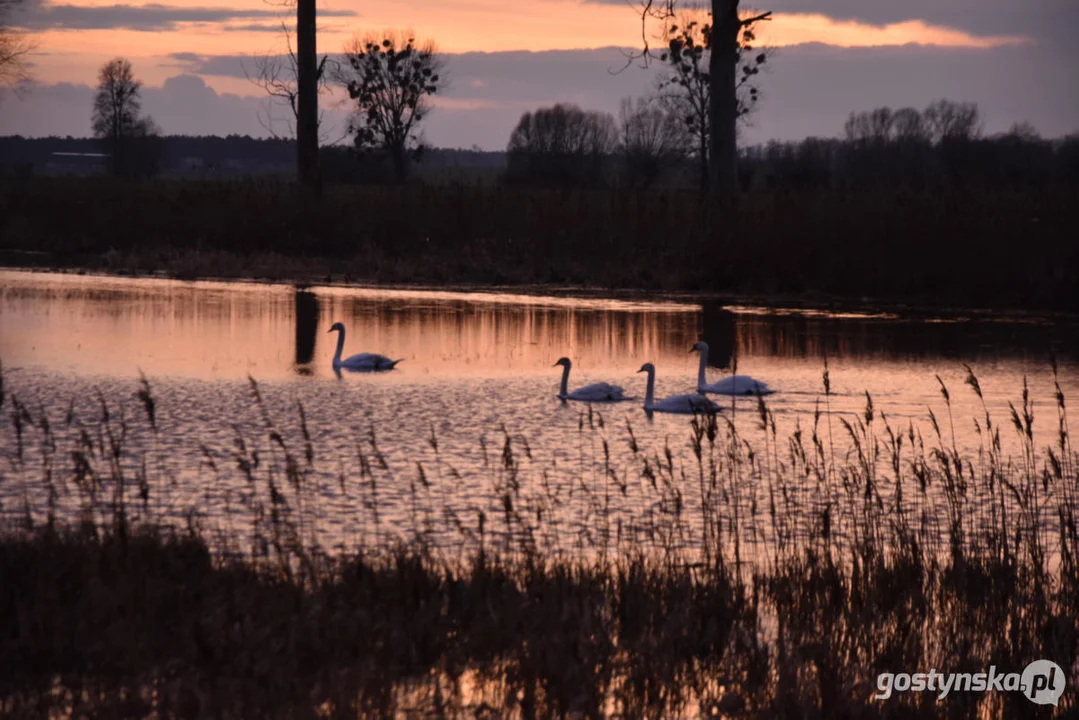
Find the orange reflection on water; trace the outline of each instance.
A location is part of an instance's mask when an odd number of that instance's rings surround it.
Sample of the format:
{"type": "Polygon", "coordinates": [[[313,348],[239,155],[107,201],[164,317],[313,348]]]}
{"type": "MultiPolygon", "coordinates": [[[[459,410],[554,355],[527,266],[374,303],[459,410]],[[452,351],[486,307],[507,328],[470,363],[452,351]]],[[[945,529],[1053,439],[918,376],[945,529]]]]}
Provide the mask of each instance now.
{"type": "Polygon", "coordinates": [[[115,278],[3,271],[0,275],[4,288],[0,305],[0,356],[9,366],[31,365],[89,375],[133,376],[141,370],[149,375],[206,379],[254,376],[265,380],[291,375],[299,369],[315,375],[330,375],[336,336],[326,332],[338,320],[347,328],[345,355],[368,350],[406,359],[408,375],[491,375],[546,373],[560,356],[570,356],[580,370],[624,364],[631,373],[643,360],[681,364],[698,331],[699,306],[687,304],[545,297],[514,294],[331,288],[313,288],[303,291],[282,285],[115,278]]]}

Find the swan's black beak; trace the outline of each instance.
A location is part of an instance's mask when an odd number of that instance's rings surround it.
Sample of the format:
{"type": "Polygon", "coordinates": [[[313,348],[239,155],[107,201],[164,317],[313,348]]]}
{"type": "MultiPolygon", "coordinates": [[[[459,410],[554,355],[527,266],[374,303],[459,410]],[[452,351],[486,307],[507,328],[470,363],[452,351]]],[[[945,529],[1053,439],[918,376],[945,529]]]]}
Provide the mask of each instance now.
{"type": "Polygon", "coordinates": [[[691,354],[696,351],[696,348],[689,348],[691,349],[687,352],[690,354],[691,354]]]}

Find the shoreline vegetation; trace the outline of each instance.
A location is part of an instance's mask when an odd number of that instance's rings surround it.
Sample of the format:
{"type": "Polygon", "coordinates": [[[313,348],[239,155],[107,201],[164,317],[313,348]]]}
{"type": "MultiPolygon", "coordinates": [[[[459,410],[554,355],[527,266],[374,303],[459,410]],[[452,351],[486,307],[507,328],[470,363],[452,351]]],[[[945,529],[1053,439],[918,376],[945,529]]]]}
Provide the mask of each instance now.
{"type": "Polygon", "coordinates": [[[78,269],[133,275],[158,273],[181,279],[222,278],[387,284],[570,288],[611,291],[671,292],[938,307],[1078,311],[1073,279],[1079,264],[1079,209],[1067,184],[936,187],[922,190],[873,188],[750,192],[733,201],[679,189],[546,189],[463,185],[331,186],[317,202],[301,196],[292,184],[273,180],[128,182],[103,178],[35,178],[0,183],[0,254],[5,265],[78,269]]]}
{"type": "MultiPolygon", "coordinates": [[[[982,445],[967,452],[955,448],[950,389],[939,384],[947,415],[929,415],[930,435],[890,423],[868,397],[860,417],[833,416],[828,371],[824,371],[819,413],[789,438],[778,438],[770,408],[758,398],[759,435],[750,439],[724,418],[696,416],[662,449],[637,446],[608,447],[601,413],[582,410],[579,429],[601,466],[610,452],[631,453],[639,470],[629,474],[584,471],[572,482],[587,499],[589,518],[580,533],[559,522],[560,493],[524,471],[528,442],[509,433],[493,448],[490,495],[471,517],[445,512],[437,500],[456,475],[436,464],[406,477],[389,473],[373,432],[356,443],[360,472],[339,478],[365,528],[346,546],[331,549],[317,542],[321,490],[311,477],[324,452],[308,431],[302,405],[297,427],[270,416],[254,379],[250,392],[265,421],[257,436],[237,436],[232,454],[205,454],[213,474],[235,472],[244,491],[233,533],[193,509],[179,520],[163,511],[175,487],[158,452],[174,443],[155,420],[167,405],[143,378],[131,396],[99,397],[97,412],[51,416],[20,401],[17,388],[0,384],[5,444],[5,514],[0,540],[0,712],[14,718],[52,715],[111,717],[730,717],[1028,717],[1036,708],[1019,692],[895,693],[877,700],[879,672],[1021,672],[1033,659],[1050,658],[1069,680],[1053,718],[1076,711],[1079,670],[1079,454],[1071,443],[1064,394],[1056,385],[1055,413],[1039,413],[1052,430],[1049,446],[1035,444],[1033,401],[1026,388],[1007,418],[977,417],[982,445]],[[647,533],[634,532],[609,513],[613,496],[628,493],[649,497],[647,533]],[[380,501],[394,484],[411,500],[408,516],[391,521],[380,501]],[[444,519],[455,539],[435,544],[431,526],[444,519]],[[1001,450],[1003,433],[1018,443],[1016,455],[1001,450]]],[[[982,397],[978,380],[969,370],[964,391],[982,397]]]]}

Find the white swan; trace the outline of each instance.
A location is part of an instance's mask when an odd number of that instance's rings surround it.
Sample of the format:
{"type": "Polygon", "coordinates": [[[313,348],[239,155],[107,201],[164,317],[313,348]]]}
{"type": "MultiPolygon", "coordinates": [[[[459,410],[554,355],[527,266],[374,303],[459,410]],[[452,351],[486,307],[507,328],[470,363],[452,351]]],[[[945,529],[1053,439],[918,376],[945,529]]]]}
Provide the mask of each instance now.
{"type": "Polygon", "coordinates": [[[699,341],[688,352],[700,352],[700,358],[697,387],[699,393],[709,393],[729,395],[767,395],[776,392],[765,383],[745,375],[734,375],[711,384],[707,383],[705,372],[709,350],[708,344],[703,341],[699,341]]]}
{"type": "Polygon", "coordinates": [[[563,366],[563,370],[560,389],[558,397],[563,400],[571,400],[591,402],[615,402],[633,399],[624,395],[624,389],[620,386],[614,385],[604,382],[598,382],[577,389],[572,392],[568,392],[568,379],[572,364],[570,358],[562,357],[553,366],[563,366]]]}
{"type": "Polygon", "coordinates": [[[383,355],[372,353],[361,353],[353,355],[345,359],[341,359],[345,338],[345,328],[342,323],[338,322],[333,324],[328,332],[338,331],[339,335],[333,360],[333,367],[335,371],[342,369],[360,371],[383,371],[392,370],[402,359],[392,360],[383,355]]]}
{"type": "Polygon", "coordinates": [[[657,402],[654,400],[655,366],[651,363],[645,363],[638,372],[648,372],[646,395],[644,409],[648,412],[658,412],[683,414],[706,413],[715,413],[719,411],[719,406],[707,397],[698,393],[676,395],[665,398],[657,402]]]}

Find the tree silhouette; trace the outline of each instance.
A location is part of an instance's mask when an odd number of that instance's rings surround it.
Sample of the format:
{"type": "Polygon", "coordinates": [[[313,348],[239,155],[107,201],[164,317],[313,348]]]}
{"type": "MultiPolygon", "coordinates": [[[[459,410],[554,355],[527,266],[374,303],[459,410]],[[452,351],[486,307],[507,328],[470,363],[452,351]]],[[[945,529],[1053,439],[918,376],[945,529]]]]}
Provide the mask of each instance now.
{"type": "MultiPolygon", "coordinates": [[[[299,101],[298,60],[293,41],[294,29],[283,21],[281,25],[286,54],[273,53],[254,57],[252,72],[245,63],[243,70],[248,80],[262,90],[269,97],[265,110],[259,112],[258,119],[261,126],[275,138],[296,138],[298,129],[300,112],[299,101]],[[284,106],[287,114],[283,121],[285,128],[284,132],[279,132],[279,120],[274,106],[284,106]]],[[[324,54],[317,67],[318,95],[326,95],[331,91],[329,80],[332,73],[327,69],[327,65],[333,66],[334,61],[324,54]]],[[[318,111],[318,144],[334,144],[340,141],[341,136],[330,142],[323,111],[318,111]]]]}
{"type": "Polygon", "coordinates": [[[603,182],[604,161],[617,149],[618,135],[614,118],[608,114],[583,110],[572,104],[558,104],[552,107],[524,113],[512,134],[507,149],[509,167],[508,174],[511,181],[556,185],[597,185],[603,182]]]}
{"type": "Polygon", "coordinates": [[[362,151],[378,150],[386,153],[392,164],[396,181],[401,182],[406,179],[409,159],[419,151],[421,144],[417,130],[432,108],[429,98],[445,87],[440,74],[444,64],[433,42],[417,44],[412,32],[396,31],[353,38],[345,48],[345,60],[338,73],[339,80],[357,106],[348,126],[356,147],[362,151]]]}
{"type": "Polygon", "coordinates": [[[930,104],[922,114],[931,138],[934,142],[971,140],[977,138],[981,133],[982,122],[980,112],[976,103],[966,102],[958,102],[942,99],[930,104]]]}
{"type": "Polygon", "coordinates": [[[319,91],[316,37],[316,0],[296,0],[296,23],[297,43],[296,66],[297,90],[296,136],[297,142],[297,175],[299,184],[310,192],[321,193],[321,177],[318,166],[319,126],[318,95],[319,91]]]}
{"type": "Polygon", "coordinates": [[[110,154],[113,175],[126,176],[136,174],[153,174],[153,151],[157,147],[156,139],[160,132],[152,118],[141,116],[141,84],[134,76],[133,67],[127,59],[119,57],[105,63],[99,70],[97,90],[94,97],[92,116],[92,129],[95,136],[104,142],[110,154]]]}
{"type": "Polygon", "coordinates": [[[30,79],[27,60],[27,56],[34,48],[33,42],[24,34],[12,30],[8,23],[8,19],[12,10],[22,0],[0,0],[0,89],[5,87],[14,89],[17,95],[30,79]]]}
{"type": "MultiPolygon", "coordinates": [[[[721,192],[736,193],[738,188],[737,161],[737,123],[743,108],[739,98],[739,88],[745,85],[745,80],[756,74],[763,59],[755,62],[754,49],[755,35],[752,28],[758,23],[771,18],[771,11],[743,16],[739,11],[740,0],[709,0],[708,20],[692,30],[698,33],[701,59],[707,51],[707,71],[698,78],[708,85],[708,169],[709,186],[721,192]]],[[[638,55],[646,61],[652,56],[649,40],[649,27],[654,22],[660,23],[668,45],[667,63],[675,53],[671,42],[679,40],[680,28],[674,22],[685,5],[677,0],[640,0],[639,11],[642,23],[642,50],[638,55]]],[[[677,55],[683,55],[686,48],[684,41],[678,49],[677,55]]]]}
{"type": "Polygon", "coordinates": [[[685,154],[686,148],[690,141],[683,119],[667,105],[654,98],[633,99],[625,98],[621,102],[619,118],[620,145],[628,183],[633,187],[648,188],[670,166],[675,165],[685,154]]]}
{"type": "MultiPolygon", "coordinates": [[[[660,55],[660,59],[669,66],[669,73],[659,80],[658,95],[682,120],[692,141],[689,153],[697,159],[700,186],[703,190],[711,184],[712,99],[711,51],[710,46],[711,27],[698,21],[690,14],[683,14],[681,22],[668,27],[668,49],[660,55]]],[[[739,76],[736,82],[737,120],[745,120],[754,108],[759,96],[759,90],[755,81],[761,67],[767,60],[768,52],[753,47],[756,37],[751,25],[742,26],[738,47],[739,76]]]]}

